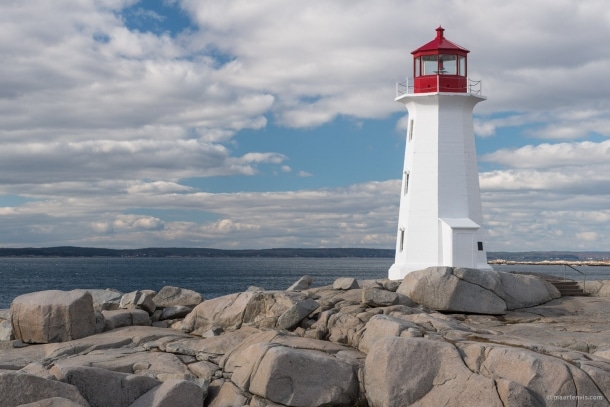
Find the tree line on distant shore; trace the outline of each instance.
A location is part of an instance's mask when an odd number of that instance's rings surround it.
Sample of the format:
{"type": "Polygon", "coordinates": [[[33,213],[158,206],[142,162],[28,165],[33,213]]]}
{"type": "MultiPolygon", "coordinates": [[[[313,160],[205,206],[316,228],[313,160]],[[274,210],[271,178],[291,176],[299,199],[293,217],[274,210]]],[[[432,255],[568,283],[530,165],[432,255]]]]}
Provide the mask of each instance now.
{"type": "MultiPolygon", "coordinates": [[[[152,248],[130,249],[116,249],[64,246],[60,247],[36,248],[0,248],[0,257],[143,257],[274,257],[278,258],[297,257],[320,258],[344,258],[348,257],[363,258],[393,258],[396,252],[392,249],[350,248],[286,248],[231,250],[207,248],[152,248]]],[[[488,261],[504,260],[515,262],[565,261],[594,261],[610,259],[610,252],[532,251],[530,252],[488,252],[488,261]]]]}
{"type": "Polygon", "coordinates": [[[65,246],[63,247],[35,248],[0,248],[0,257],[279,257],[302,257],[319,258],[332,257],[336,258],[347,257],[378,258],[389,258],[394,257],[394,250],[384,249],[352,248],[280,248],[253,250],[229,250],[205,248],[153,248],[131,249],[117,249],[95,248],[65,246]]]}

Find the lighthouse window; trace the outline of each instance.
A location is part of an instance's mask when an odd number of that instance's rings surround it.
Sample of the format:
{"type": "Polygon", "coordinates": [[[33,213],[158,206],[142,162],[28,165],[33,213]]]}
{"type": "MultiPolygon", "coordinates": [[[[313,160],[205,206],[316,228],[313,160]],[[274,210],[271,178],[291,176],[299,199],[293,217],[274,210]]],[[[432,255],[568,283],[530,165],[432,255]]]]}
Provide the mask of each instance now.
{"type": "Polygon", "coordinates": [[[463,56],[458,56],[458,61],[459,69],[458,74],[461,76],[466,76],[467,72],[466,71],[466,58],[463,56]]]}
{"type": "Polygon", "coordinates": [[[404,229],[400,229],[400,235],[399,248],[400,252],[402,252],[404,248],[404,239],[405,231],[404,229]]]}
{"type": "Polygon", "coordinates": [[[405,171],[404,174],[404,194],[405,196],[408,192],[409,184],[410,173],[407,171],[405,171]]]}
{"type": "Polygon", "coordinates": [[[438,63],[437,56],[435,55],[430,55],[426,56],[422,56],[423,74],[424,75],[433,75],[437,73],[438,69],[438,63]]]}
{"type": "Polygon", "coordinates": [[[413,133],[414,121],[412,118],[409,122],[408,139],[410,141],[411,141],[413,137],[413,133]]]}
{"type": "Polygon", "coordinates": [[[414,75],[415,77],[419,77],[421,75],[420,64],[421,62],[420,57],[416,57],[414,61],[414,75]]]}
{"type": "Polygon", "coordinates": [[[455,55],[441,54],[439,60],[439,73],[449,75],[457,75],[457,56],[455,55]]]}

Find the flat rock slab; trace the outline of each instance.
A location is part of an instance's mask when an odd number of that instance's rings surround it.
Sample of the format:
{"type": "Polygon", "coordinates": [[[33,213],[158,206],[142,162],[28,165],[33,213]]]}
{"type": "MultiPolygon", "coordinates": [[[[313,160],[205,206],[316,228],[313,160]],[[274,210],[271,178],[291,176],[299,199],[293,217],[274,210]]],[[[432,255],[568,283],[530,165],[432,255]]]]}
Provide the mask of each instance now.
{"type": "Polygon", "coordinates": [[[236,331],[228,332],[220,336],[205,338],[191,337],[170,342],[164,346],[164,351],[174,353],[194,356],[201,353],[223,355],[229,352],[240,345],[246,339],[259,333],[259,330],[251,327],[244,327],[236,331]]]}
{"type": "Polygon", "coordinates": [[[202,407],[204,402],[205,395],[203,389],[196,384],[188,381],[178,380],[167,380],[159,386],[152,389],[135,401],[130,407],[202,407]]]}
{"type": "Polygon", "coordinates": [[[51,370],[60,381],[75,386],[91,406],[122,407],[128,406],[144,394],[162,383],[150,377],[126,374],[92,367],[74,366],[63,367],[55,365],[51,370]]]}

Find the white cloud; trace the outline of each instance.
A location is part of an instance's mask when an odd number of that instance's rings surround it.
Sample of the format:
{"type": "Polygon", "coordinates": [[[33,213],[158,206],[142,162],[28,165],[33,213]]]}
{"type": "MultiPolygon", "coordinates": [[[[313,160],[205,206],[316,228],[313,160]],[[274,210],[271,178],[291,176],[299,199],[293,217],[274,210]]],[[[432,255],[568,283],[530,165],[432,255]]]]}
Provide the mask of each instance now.
{"type": "Polygon", "coordinates": [[[580,240],[583,240],[589,242],[593,242],[597,240],[598,238],[598,233],[596,232],[592,232],[588,231],[590,232],[581,232],[577,233],[576,237],[580,240]]]}
{"type": "Polygon", "coordinates": [[[579,142],[550,144],[546,143],[535,146],[529,145],[514,149],[500,149],[492,153],[482,156],[480,160],[510,166],[514,168],[549,168],[581,166],[586,167],[593,165],[603,165],[608,163],[608,158],[610,155],[610,139],[600,142],[585,141],[579,142]]]}
{"type": "MultiPolygon", "coordinates": [[[[346,188],[281,192],[247,192],[218,194],[184,191],[177,197],[173,190],[180,189],[177,185],[155,194],[148,188],[131,188],[128,193],[117,191],[106,193],[102,206],[97,195],[50,199],[20,206],[0,217],[0,225],[4,231],[11,231],[26,219],[30,225],[30,231],[19,231],[23,239],[31,239],[35,232],[37,237],[33,242],[61,242],[83,246],[128,247],[164,246],[168,245],[187,246],[258,248],[285,246],[319,247],[333,241],[338,246],[363,246],[387,247],[393,244],[398,210],[396,197],[400,187],[398,180],[354,185],[346,188]],[[206,221],[177,221],[137,213],[142,208],[156,208],[168,211],[192,211],[215,214],[217,219],[206,221]],[[373,244],[370,236],[379,236],[378,240],[373,244]]],[[[22,241],[13,240],[18,247],[22,241]]]]}
{"type": "MultiPolygon", "coordinates": [[[[394,83],[411,74],[411,50],[431,39],[439,22],[445,26],[447,36],[470,47],[469,68],[471,76],[483,80],[483,91],[490,98],[477,107],[476,133],[487,137],[509,128],[548,143],[511,149],[501,148],[482,159],[499,167],[480,176],[492,244],[517,248],[542,247],[548,238],[566,247],[575,236],[587,243],[608,244],[600,225],[607,209],[610,143],[585,139],[593,133],[609,137],[607,74],[610,69],[610,42],[599,39],[610,38],[610,10],[604,0],[565,1],[543,0],[524,6],[518,2],[389,0],[377,3],[361,0],[290,2],[277,0],[208,2],[177,0],[195,22],[193,29],[174,36],[128,29],[121,14],[137,0],[30,1],[0,3],[0,194],[11,194],[36,200],[0,208],[1,242],[15,245],[59,243],[138,246],[165,244],[268,247],[294,245],[359,245],[393,247],[398,181],[359,184],[341,189],[317,189],[277,193],[205,194],[183,184],[184,178],[258,174],[263,165],[288,174],[288,156],[269,147],[238,151],[234,138],[241,130],[259,130],[273,125],[312,128],[344,116],[351,119],[384,118],[405,108],[394,102],[394,83]],[[136,212],[140,209],[198,211],[214,214],[214,220],[178,221],[136,212]],[[583,212],[591,213],[597,220],[583,225],[583,212]],[[595,232],[597,240],[585,240],[595,232]]],[[[407,118],[403,115],[395,127],[406,130],[407,118]]],[[[300,177],[312,176],[308,171],[293,171],[300,177]]]]}

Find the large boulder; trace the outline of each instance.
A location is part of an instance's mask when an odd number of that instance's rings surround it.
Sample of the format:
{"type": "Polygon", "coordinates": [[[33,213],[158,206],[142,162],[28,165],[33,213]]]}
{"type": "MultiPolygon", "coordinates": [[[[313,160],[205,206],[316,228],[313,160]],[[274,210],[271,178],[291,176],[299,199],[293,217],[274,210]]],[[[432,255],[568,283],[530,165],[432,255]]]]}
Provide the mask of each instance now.
{"type": "Polygon", "coordinates": [[[157,292],[150,290],[138,290],[128,293],[124,294],[121,298],[119,308],[124,309],[141,309],[151,314],[155,311],[156,307],[155,303],[153,300],[157,292]]]}
{"type": "Polygon", "coordinates": [[[49,380],[33,375],[21,373],[4,371],[0,371],[0,406],[16,406],[28,403],[33,403],[42,400],[61,397],[81,406],[87,406],[88,404],[75,386],[53,380],[49,380]]]}
{"type": "Polygon", "coordinates": [[[14,299],[11,305],[11,321],[15,338],[27,343],[45,343],[69,341],[91,335],[96,332],[96,322],[91,293],[81,290],[66,291],[50,290],[21,295],[14,299]]]}
{"type": "Polygon", "coordinates": [[[439,340],[416,338],[387,337],[376,342],[366,358],[365,364],[364,383],[370,406],[491,406],[503,407],[502,402],[499,397],[493,380],[474,373],[464,364],[457,349],[449,343],[439,340]]]}
{"type": "Polygon", "coordinates": [[[358,393],[358,382],[353,366],[321,351],[296,349],[269,343],[260,343],[250,347],[246,352],[251,354],[248,363],[236,369],[233,375],[233,382],[243,390],[275,402],[288,406],[352,406],[357,399],[358,393]]]}
{"type": "Polygon", "coordinates": [[[508,310],[529,307],[541,304],[552,300],[561,296],[559,292],[553,284],[534,276],[516,274],[501,272],[496,272],[500,280],[500,286],[498,291],[498,295],[505,300],[508,310]]]}
{"type": "Polygon", "coordinates": [[[460,312],[499,315],[504,314],[509,310],[537,305],[559,297],[559,292],[551,284],[536,277],[475,269],[444,267],[432,267],[407,274],[396,293],[405,295],[414,301],[429,308],[440,311],[460,312]]]}
{"type": "Polygon", "coordinates": [[[186,332],[201,335],[211,329],[219,327],[226,331],[232,331],[240,328],[242,324],[265,328],[271,328],[275,327],[278,319],[284,312],[300,301],[305,299],[305,294],[294,292],[244,292],[211,299],[203,302],[193,309],[191,313],[184,318],[182,329],[186,332]]]}
{"type": "Polygon", "coordinates": [[[192,290],[182,288],[173,286],[164,286],[153,298],[154,303],[157,307],[161,308],[177,306],[183,306],[193,308],[201,303],[204,299],[202,295],[192,290]]]}

